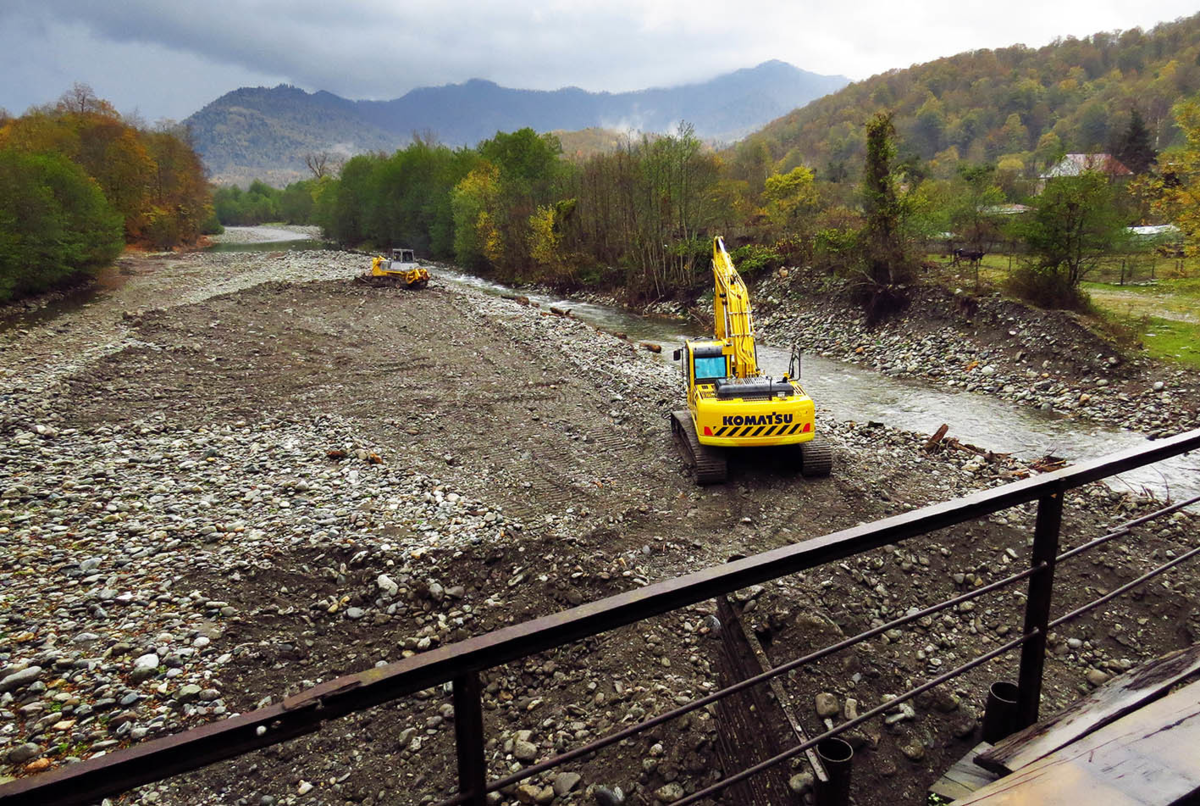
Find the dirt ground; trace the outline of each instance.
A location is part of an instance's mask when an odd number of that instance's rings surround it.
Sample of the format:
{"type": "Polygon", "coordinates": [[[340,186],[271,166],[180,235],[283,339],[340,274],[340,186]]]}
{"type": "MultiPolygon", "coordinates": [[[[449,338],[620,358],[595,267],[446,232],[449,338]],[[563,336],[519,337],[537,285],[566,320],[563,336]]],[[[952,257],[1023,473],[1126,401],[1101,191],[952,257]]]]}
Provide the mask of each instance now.
{"type": "MultiPolygon", "coordinates": [[[[292,544],[267,557],[248,557],[237,577],[196,565],[175,582],[237,607],[223,638],[241,651],[219,676],[233,713],[329,678],[437,645],[672,576],[862,523],[1004,481],[1011,462],[967,474],[972,452],[922,453],[922,437],[861,423],[822,423],[835,447],[835,471],[829,479],[804,479],[766,454],[737,461],[729,484],[698,490],[675,452],[665,415],[679,405],[675,374],[618,338],[545,311],[436,283],[420,294],[329,280],[295,285],[272,283],[137,317],[135,343],[65,380],[63,425],[87,433],[157,422],[190,429],[325,415],[347,424],[390,468],[443,480],[506,523],[498,538],[438,548],[399,561],[373,543],[395,528],[368,502],[354,518],[362,540],[318,548],[292,544]],[[402,606],[349,621],[325,602],[370,608],[381,572],[397,580],[402,606]]],[[[719,686],[704,619],[715,609],[705,603],[485,673],[485,725],[492,776],[520,767],[526,741],[542,759],[719,686]]],[[[142,789],[126,801],[165,804],[426,804],[454,794],[452,709],[439,689],[340,721],[314,735],[142,789]]],[[[775,664],[1024,567],[1033,517],[1026,509],[884,549],[746,592],[747,618],[775,664]]],[[[862,711],[1017,634],[1024,590],[1019,585],[788,675],[785,684],[795,712],[811,736],[823,728],[812,704],[817,693],[833,693],[844,716],[847,697],[862,711]]],[[[987,684],[1016,676],[1016,657],[1005,657],[918,701],[912,717],[857,732],[854,801],[861,804],[922,803],[927,785],[976,743],[987,684]]],[[[1086,674],[1108,675],[1195,639],[1194,572],[1186,571],[1115,603],[1051,638],[1046,712],[1089,689],[1086,674]]],[[[583,776],[569,793],[554,794],[554,774],[494,802],[594,803],[593,787],[622,787],[629,803],[669,802],[720,777],[714,715],[703,710],[567,768],[583,776]]],[[[1055,611],[1084,602],[1187,546],[1195,523],[1181,518],[1082,558],[1059,572],[1055,611]]],[[[1132,500],[1096,486],[1069,497],[1064,542],[1073,546],[1139,508],[1132,500]]]]}

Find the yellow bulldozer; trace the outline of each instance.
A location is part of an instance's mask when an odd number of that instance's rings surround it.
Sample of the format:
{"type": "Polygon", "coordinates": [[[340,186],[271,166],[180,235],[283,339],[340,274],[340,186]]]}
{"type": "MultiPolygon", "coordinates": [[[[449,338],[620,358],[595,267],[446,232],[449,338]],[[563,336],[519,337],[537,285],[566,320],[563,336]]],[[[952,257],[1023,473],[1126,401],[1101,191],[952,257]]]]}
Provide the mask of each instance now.
{"type": "Polygon", "coordinates": [[[370,274],[360,279],[372,285],[402,285],[409,289],[418,290],[426,287],[429,280],[429,272],[416,261],[414,250],[406,248],[392,248],[390,258],[376,256],[372,261],[370,274]]]}
{"type": "Polygon", "coordinates": [[[672,431],[691,465],[698,485],[724,482],[727,477],[727,449],[782,446],[794,452],[795,461],[804,476],[827,476],[833,467],[830,446],[815,433],[815,406],[798,381],[799,355],[795,348],[789,372],[778,379],[760,372],[748,291],[726,250],[722,238],[716,237],[713,242],[714,302],[715,339],[689,340],[673,355],[681,361],[688,409],[671,412],[672,431]]]}

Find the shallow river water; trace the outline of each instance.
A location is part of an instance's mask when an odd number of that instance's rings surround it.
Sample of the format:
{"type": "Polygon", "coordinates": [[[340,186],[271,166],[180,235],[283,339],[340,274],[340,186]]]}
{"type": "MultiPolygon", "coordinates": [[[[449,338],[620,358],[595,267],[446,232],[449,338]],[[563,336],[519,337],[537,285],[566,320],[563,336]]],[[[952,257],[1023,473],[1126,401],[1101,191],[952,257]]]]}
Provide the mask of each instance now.
{"type": "MultiPolygon", "coordinates": [[[[999,453],[1010,453],[1026,461],[1052,455],[1074,462],[1099,457],[1145,443],[1144,435],[1084,422],[985,395],[951,390],[918,381],[894,378],[849,364],[806,353],[800,380],[820,411],[838,420],[877,421],[892,427],[931,434],[945,422],[950,437],[999,453]]],[[[660,359],[673,364],[672,351],[686,339],[705,336],[698,330],[687,333],[686,324],[677,320],[638,315],[621,309],[520,290],[521,294],[540,304],[570,310],[572,315],[605,331],[626,334],[629,338],[662,344],[660,359]]],[[[1119,490],[1150,491],[1159,498],[1179,499],[1200,493],[1200,455],[1184,456],[1113,478],[1110,485],[1119,490]]],[[[791,348],[759,345],[759,362],[767,373],[780,375],[786,372],[791,348]]],[[[466,274],[438,268],[437,277],[495,294],[513,294],[510,288],[466,274]]]]}

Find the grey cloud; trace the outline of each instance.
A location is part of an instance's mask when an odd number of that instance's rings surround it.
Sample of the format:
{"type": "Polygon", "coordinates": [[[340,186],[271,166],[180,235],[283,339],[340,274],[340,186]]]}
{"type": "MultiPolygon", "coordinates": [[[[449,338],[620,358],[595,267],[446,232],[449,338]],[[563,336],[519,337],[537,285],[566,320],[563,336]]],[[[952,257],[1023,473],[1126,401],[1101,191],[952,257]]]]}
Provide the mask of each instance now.
{"type": "Polygon", "coordinates": [[[1193,11],[1185,0],[1149,0],[1143,3],[1014,0],[1007,4],[965,4],[955,0],[934,0],[920,5],[868,0],[851,5],[789,0],[609,0],[599,5],[566,0],[512,0],[505,2],[402,0],[211,0],[203,5],[145,0],[4,0],[0,16],[0,64],[27,78],[27,87],[0,87],[0,105],[18,106],[14,99],[54,83],[37,102],[49,101],[62,90],[64,77],[113,86],[107,94],[134,101],[151,118],[187,98],[194,109],[234,86],[280,80],[355,98],[394,98],[415,87],[486,78],[508,86],[547,89],[573,85],[586,89],[618,91],[704,80],[722,72],[777,58],[810,70],[856,78],[969,49],[1005,46],[1019,41],[1038,46],[1058,35],[1084,35],[1102,29],[1148,25],[1193,11]],[[76,49],[67,53],[52,47],[66,41],[76,49]]]}

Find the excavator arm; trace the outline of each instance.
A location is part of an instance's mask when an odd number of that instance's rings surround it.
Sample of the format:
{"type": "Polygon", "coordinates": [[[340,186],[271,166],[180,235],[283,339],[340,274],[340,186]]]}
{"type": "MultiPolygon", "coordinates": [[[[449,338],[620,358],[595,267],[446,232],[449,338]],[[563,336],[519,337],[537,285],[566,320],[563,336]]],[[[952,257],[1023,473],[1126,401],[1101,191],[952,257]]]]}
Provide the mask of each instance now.
{"type": "Polygon", "coordinates": [[[748,289],[733,265],[722,240],[718,235],[713,241],[714,303],[715,336],[719,340],[727,340],[732,347],[734,377],[743,378],[759,375],[748,289]]]}

